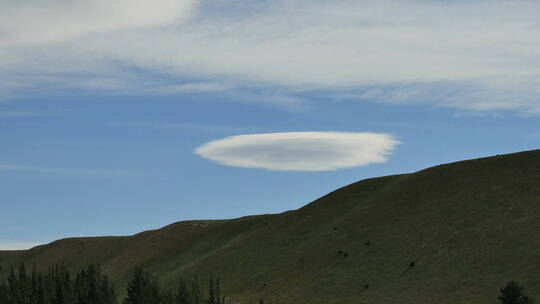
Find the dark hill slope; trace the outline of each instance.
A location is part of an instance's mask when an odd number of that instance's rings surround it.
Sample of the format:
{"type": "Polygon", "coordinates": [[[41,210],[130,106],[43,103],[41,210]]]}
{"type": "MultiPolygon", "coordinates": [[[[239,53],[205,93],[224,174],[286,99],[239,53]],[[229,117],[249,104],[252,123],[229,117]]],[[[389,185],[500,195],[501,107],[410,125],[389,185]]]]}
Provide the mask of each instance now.
{"type": "Polygon", "coordinates": [[[221,276],[229,302],[265,299],[287,303],[494,303],[500,286],[508,279],[516,279],[523,283],[531,294],[540,297],[540,150],[460,162],[434,167],[414,173],[364,180],[337,190],[300,209],[279,214],[247,217],[232,220],[182,222],[128,237],[66,239],[25,251],[15,252],[0,252],[0,264],[33,263],[49,265],[63,261],[70,266],[76,268],[93,261],[101,261],[119,287],[124,287],[127,273],[134,265],[140,264],[161,277],[163,282],[172,286],[178,274],[189,277],[196,273],[202,278],[214,273],[221,276]]]}

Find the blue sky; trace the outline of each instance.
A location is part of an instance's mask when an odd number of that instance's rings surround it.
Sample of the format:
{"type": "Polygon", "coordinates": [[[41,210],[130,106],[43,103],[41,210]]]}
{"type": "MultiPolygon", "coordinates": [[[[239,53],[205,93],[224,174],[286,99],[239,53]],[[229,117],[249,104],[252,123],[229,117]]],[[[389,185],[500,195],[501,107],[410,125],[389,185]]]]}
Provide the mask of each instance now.
{"type": "Polygon", "coordinates": [[[119,0],[114,2],[45,0],[20,2],[7,0],[0,5],[0,249],[19,249],[69,236],[124,235],[157,228],[178,220],[231,218],[252,214],[280,212],[297,208],[330,191],[364,178],[408,172],[447,162],[538,148],[540,141],[540,26],[537,20],[540,5],[533,1],[315,1],[247,1],[119,0]]]}

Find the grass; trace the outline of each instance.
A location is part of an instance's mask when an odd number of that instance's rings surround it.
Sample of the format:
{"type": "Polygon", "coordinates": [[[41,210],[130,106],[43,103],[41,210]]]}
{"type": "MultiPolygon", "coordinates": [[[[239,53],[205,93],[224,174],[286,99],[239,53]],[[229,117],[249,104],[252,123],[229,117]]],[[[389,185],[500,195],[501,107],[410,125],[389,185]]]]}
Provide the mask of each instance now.
{"type": "Polygon", "coordinates": [[[79,268],[90,262],[100,262],[119,288],[124,289],[130,269],[139,264],[159,276],[165,285],[174,286],[179,275],[189,279],[197,273],[204,283],[209,275],[219,275],[229,303],[256,303],[260,299],[274,303],[453,303],[494,303],[500,287],[509,279],[515,279],[524,284],[530,296],[540,295],[540,150],[526,152],[447,164],[412,173],[364,180],[337,190],[299,209],[279,214],[246,217],[232,220],[179,222],[160,229],[125,237],[77,238],[61,240],[26,251],[0,253],[0,264],[36,263],[43,267],[64,261],[69,267],[79,268]]]}

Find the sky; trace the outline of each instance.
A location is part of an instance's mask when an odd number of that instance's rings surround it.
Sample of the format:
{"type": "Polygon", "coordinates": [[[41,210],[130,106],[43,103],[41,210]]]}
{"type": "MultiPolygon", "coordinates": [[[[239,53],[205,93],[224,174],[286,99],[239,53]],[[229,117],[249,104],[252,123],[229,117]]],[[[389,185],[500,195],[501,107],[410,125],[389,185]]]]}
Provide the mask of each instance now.
{"type": "Polygon", "coordinates": [[[104,0],[0,0],[0,249],[24,249],[65,237],[115,235],[129,235],[182,220],[234,218],[254,214],[277,213],[300,207],[333,190],[365,178],[412,172],[443,163],[539,148],[540,144],[540,9],[539,1],[355,0],[259,0],[104,0]]]}

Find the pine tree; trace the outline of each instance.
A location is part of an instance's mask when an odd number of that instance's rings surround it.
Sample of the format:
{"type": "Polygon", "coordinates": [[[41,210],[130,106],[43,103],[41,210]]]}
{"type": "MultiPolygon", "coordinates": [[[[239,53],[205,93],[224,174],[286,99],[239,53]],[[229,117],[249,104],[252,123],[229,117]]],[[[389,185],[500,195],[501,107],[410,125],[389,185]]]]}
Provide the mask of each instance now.
{"type": "Polygon", "coordinates": [[[10,273],[7,280],[7,283],[9,303],[15,304],[19,304],[21,302],[19,292],[18,279],[15,273],[14,267],[10,267],[10,273]]]}
{"type": "Polygon", "coordinates": [[[179,278],[177,293],[175,296],[175,304],[191,304],[192,302],[192,296],[189,292],[185,283],[182,278],[179,278]]]}
{"type": "Polygon", "coordinates": [[[517,282],[512,280],[513,281],[509,281],[505,287],[500,289],[501,295],[498,297],[502,304],[531,304],[534,302],[532,298],[523,294],[523,286],[519,285],[517,282]]]}
{"type": "Polygon", "coordinates": [[[108,277],[104,275],[100,277],[100,280],[98,288],[99,299],[99,303],[104,304],[115,304],[116,302],[116,292],[114,287],[110,281],[108,277]]]}
{"type": "Polygon", "coordinates": [[[221,298],[220,284],[220,280],[218,277],[215,282],[215,287],[216,303],[219,304],[224,304],[224,299],[221,298]]]}
{"type": "Polygon", "coordinates": [[[53,300],[52,304],[66,304],[66,302],[63,287],[61,280],[57,277],[55,281],[55,296],[53,300]]]}
{"type": "Polygon", "coordinates": [[[86,270],[85,272],[86,274],[85,278],[83,282],[85,285],[86,294],[85,296],[88,303],[95,303],[99,302],[98,293],[98,276],[96,267],[93,265],[89,265],[86,270]]]}
{"type": "Polygon", "coordinates": [[[0,304],[8,304],[9,299],[8,296],[9,293],[8,292],[7,284],[5,280],[4,280],[0,282],[0,304]]]}
{"type": "Polygon", "coordinates": [[[32,304],[36,304],[37,300],[38,288],[36,265],[34,264],[33,264],[31,273],[30,282],[30,293],[29,291],[30,298],[30,302],[28,302],[32,304]]]}
{"type": "Polygon", "coordinates": [[[68,303],[73,303],[74,299],[73,294],[71,277],[69,272],[65,266],[63,265],[60,272],[59,277],[60,281],[62,285],[62,289],[64,294],[65,302],[68,303]]]}
{"type": "MultiPolygon", "coordinates": [[[[90,265],[71,276],[70,272],[64,264],[51,267],[43,274],[38,272],[34,264],[31,273],[27,272],[25,266],[21,265],[16,272],[12,266],[6,279],[0,280],[0,304],[117,304],[116,292],[108,277],[102,273],[100,265],[90,265]]],[[[133,272],[133,276],[128,284],[127,295],[123,300],[123,304],[224,304],[226,298],[221,296],[220,285],[220,279],[210,278],[208,286],[208,299],[202,295],[196,275],[190,291],[185,282],[179,277],[177,289],[174,293],[170,291],[162,291],[157,280],[138,266],[133,272]]]]}
{"type": "Polygon", "coordinates": [[[202,304],[203,300],[201,294],[197,276],[195,276],[192,287],[192,304],[202,304]]]}
{"type": "Polygon", "coordinates": [[[86,269],[81,270],[77,275],[75,280],[73,280],[67,268],[63,265],[51,267],[45,275],[37,272],[35,264],[32,268],[30,276],[23,265],[21,265],[16,273],[12,267],[6,280],[0,281],[0,304],[116,304],[116,296],[114,288],[107,277],[101,274],[100,266],[91,265],[86,269]]]}
{"type": "Polygon", "coordinates": [[[18,292],[19,300],[18,298],[19,303],[24,304],[28,303],[29,301],[29,294],[27,293],[28,289],[28,279],[25,266],[24,264],[21,264],[19,268],[18,275],[18,285],[17,283],[18,292]]]}
{"type": "Polygon", "coordinates": [[[77,275],[73,284],[73,290],[72,297],[77,304],[111,304],[116,302],[116,293],[112,284],[107,276],[102,274],[100,264],[96,265],[90,265],[86,268],[81,270],[77,275]]]}
{"type": "Polygon", "coordinates": [[[216,297],[214,280],[211,276],[209,282],[208,298],[207,303],[210,304],[217,304],[216,301],[216,297]]]}
{"type": "Polygon", "coordinates": [[[45,304],[45,295],[43,283],[43,278],[41,274],[38,275],[37,283],[37,287],[36,304],[45,304]]]}
{"type": "Polygon", "coordinates": [[[149,274],[145,273],[142,268],[138,267],[134,270],[133,276],[131,280],[128,285],[127,295],[124,299],[124,304],[158,304],[162,303],[159,286],[156,280],[152,278],[149,274]]]}
{"type": "Polygon", "coordinates": [[[167,291],[162,291],[161,298],[161,303],[164,304],[175,304],[176,299],[174,294],[169,290],[165,290],[167,291]]]}

